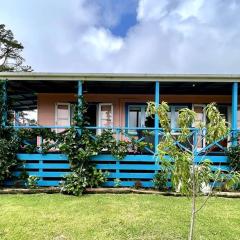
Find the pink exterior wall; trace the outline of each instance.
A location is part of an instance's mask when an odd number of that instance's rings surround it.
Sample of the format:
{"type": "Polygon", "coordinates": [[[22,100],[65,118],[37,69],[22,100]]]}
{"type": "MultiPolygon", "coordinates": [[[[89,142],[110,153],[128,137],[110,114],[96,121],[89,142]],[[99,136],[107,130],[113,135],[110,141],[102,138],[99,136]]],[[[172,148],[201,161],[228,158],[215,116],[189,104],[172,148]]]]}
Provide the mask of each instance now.
{"type": "MultiPolygon", "coordinates": [[[[120,94],[85,94],[84,96],[87,102],[109,103],[113,103],[113,116],[114,126],[125,126],[125,103],[143,103],[154,100],[154,95],[120,94]]],[[[77,97],[76,94],[60,94],[38,93],[38,123],[41,125],[55,125],[55,104],[58,103],[75,102],[77,97]]],[[[221,96],[213,95],[209,96],[199,95],[161,95],[160,97],[161,101],[165,101],[169,103],[193,103],[198,104],[214,102],[221,103],[231,103],[231,96],[221,96]]]]}
{"type": "Polygon", "coordinates": [[[55,124],[55,104],[57,103],[72,102],[76,101],[76,96],[75,98],[74,94],[55,94],[43,93],[39,93],[38,96],[38,101],[37,105],[38,109],[38,124],[41,125],[49,125],[54,126],[55,124]]]}

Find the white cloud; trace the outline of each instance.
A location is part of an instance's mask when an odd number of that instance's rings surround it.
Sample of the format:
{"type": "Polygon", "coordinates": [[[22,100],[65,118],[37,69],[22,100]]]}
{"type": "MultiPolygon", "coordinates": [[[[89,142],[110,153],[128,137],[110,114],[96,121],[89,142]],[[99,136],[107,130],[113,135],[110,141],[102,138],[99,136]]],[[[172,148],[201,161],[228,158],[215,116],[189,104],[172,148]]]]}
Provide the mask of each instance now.
{"type": "Polygon", "coordinates": [[[103,28],[90,28],[84,35],[79,43],[79,48],[85,45],[87,48],[86,54],[93,52],[94,52],[94,57],[99,60],[104,60],[104,57],[109,54],[120,51],[122,46],[123,46],[123,41],[121,38],[112,36],[110,32],[103,28]]]}
{"type": "Polygon", "coordinates": [[[137,17],[139,21],[145,21],[158,20],[162,18],[166,13],[167,15],[167,10],[166,8],[169,2],[168,0],[160,0],[162,1],[156,0],[140,0],[139,2],[137,14],[137,17]]]}
{"type": "MultiPolygon", "coordinates": [[[[113,13],[106,8],[103,14],[103,6],[100,7],[98,1],[73,0],[65,1],[61,0],[23,1],[12,0],[1,3],[0,16],[0,21],[12,29],[18,39],[23,42],[25,48],[24,55],[28,62],[36,71],[69,72],[128,72],[169,73],[240,73],[240,2],[235,0],[160,0],[139,0],[137,11],[137,24],[130,29],[125,37],[114,36],[107,27],[117,24],[124,11],[119,9],[119,15],[113,17],[113,13]]],[[[113,12],[118,15],[118,7],[113,12]]]]}

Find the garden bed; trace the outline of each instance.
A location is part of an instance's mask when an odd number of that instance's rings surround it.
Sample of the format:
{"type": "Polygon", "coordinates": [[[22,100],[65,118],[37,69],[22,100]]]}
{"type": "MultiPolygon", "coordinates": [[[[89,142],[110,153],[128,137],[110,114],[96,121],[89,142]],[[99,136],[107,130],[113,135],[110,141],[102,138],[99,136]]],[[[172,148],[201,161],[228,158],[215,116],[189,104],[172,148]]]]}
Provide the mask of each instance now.
{"type": "MultiPolygon", "coordinates": [[[[144,189],[124,188],[87,188],[86,190],[86,194],[128,194],[132,193],[139,194],[151,194],[167,196],[176,196],[178,197],[183,196],[179,193],[175,192],[166,192],[168,191],[162,192],[152,189],[144,189]]],[[[60,193],[60,188],[58,187],[50,187],[42,188],[44,187],[40,188],[33,189],[19,188],[6,188],[0,189],[0,194],[31,194],[44,193],[51,194],[56,193],[60,193]]],[[[240,198],[240,192],[216,192],[215,191],[214,196],[223,197],[236,198],[240,198]]]]}

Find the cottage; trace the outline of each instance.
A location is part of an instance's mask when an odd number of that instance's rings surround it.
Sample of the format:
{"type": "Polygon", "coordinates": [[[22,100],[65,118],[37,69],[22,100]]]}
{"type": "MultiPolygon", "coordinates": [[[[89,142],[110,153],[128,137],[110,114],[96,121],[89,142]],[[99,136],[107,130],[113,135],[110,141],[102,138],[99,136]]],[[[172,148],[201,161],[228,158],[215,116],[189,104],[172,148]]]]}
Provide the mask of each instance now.
{"type": "MultiPolygon", "coordinates": [[[[206,118],[204,108],[209,102],[216,102],[222,114],[231,125],[231,131],[225,139],[221,139],[210,146],[203,140],[198,142],[196,160],[207,150],[211,148],[211,152],[208,157],[217,165],[221,164],[221,169],[227,168],[227,158],[224,154],[224,149],[228,144],[229,136],[240,130],[240,105],[238,105],[238,82],[240,82],[240,75],[184,75],[150,74],[91,74],[59,73],[0,73],[0,79],[8,80],[7,89],[7,97],[12,100],[14,109],[17,117],[18,111],[37,109],[37,120],[38,126],[14,126],[18,128],[45,127],[60,131],[71,125],[73,113],[72,104],[76,103],[79,96],[83,95],[89,105],[87,114],[90,124],[89,128],[96,134],[100,134],[103,129],[110,129],[126,136],[133,136],[140,141],[146,140],[142,133],[144,130],[153,132],[154,136],[146,139],[153,144],[153,148],[147,148],[141,153],[134,154],[130,152],[123,160],[116,159],[107,152],[92,158],[98,169],[108,170],[110,174],[106,186],[113,186],[113,181],[117,178],[121,179],[123,186],[132,186],[136,180],[140,181],[144,187],[152,187],[152,179],[159,167],[155,155],[158,142],[161,135],[161,129],[157,116],[153,119],[146,116],[146,101],[155,101],[157,105],[161,100],[170,104],[169,118],[173,131],[178,128],[177,121],[178,110],[184,107],[190,108],[196,111],[198,120],[205,122],[206,118]]],[[[18,154],[19,159],[26,161],[26,168],[32,175],[38,175],[41,179],[39,184],[43,186],[53,186],[58,185],[60,179],[69,169],[66,156],[60,153],[52,153],[44,154],[39,153],[35,154],[18,154]]]]}

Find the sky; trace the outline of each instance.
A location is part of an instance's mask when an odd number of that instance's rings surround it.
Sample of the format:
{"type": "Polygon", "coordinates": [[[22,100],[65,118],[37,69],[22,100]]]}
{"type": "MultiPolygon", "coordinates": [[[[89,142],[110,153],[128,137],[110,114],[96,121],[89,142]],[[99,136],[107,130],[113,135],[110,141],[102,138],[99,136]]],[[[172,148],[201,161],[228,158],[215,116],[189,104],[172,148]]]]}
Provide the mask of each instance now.
{"type": "Polygon", "coordinates": [[[17,40],[23,43],[25,48],[23,54],[27,64],[32,66],[36,72],[100,72],[125,73],[240,73],[240,0],[30,0],[0,0],[0,22],[13,31],[17,40]]]}

